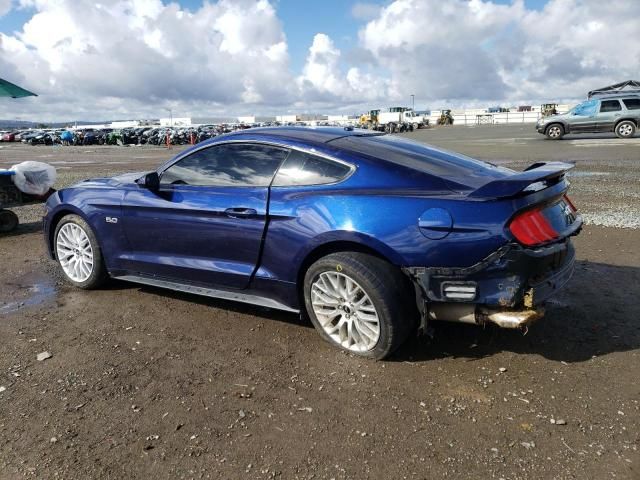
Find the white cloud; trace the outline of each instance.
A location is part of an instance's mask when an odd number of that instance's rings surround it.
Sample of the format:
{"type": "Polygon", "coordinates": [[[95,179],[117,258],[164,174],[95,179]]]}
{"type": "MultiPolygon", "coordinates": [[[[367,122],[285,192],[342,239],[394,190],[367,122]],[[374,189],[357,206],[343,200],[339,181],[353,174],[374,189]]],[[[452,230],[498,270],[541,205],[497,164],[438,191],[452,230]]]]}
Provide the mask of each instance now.
{"type": "Polygon", "coordinates": [[[524,82],[519,89],[522,95],[531,95],[543,88],[545,96],[569,96],[620,81],[638,78],[640,59],[640,43],[631,39],[640,37],[640,2],[633,0],[609,3],[598,0],[551,0],[541,12],[534,11],[526,12],[519,24],[527,40],[522,47],[522,59],[519,70],[527,72],[524,76],[516,71],[506,72],[505,76],[508,80],[521,78],[524,82]]]}
{"type": "Polygon", "coordinates": [[[322,33],[318,33],[314,37],[302,75],[299,80],[303,87],[307,84],[312,88],[320,92],[327,92],[338,95],[344,86],[338,78],[339,74],[339,63],[340,52],[335,46],[330,37],[322,33]]]}
{"type": "Polygon", "coordinates": [[[403,98],[413,93],[422,101],[441,102],[448,100],[454,104],[522,101],[581,97],[592,88],[638,76],[637,66],[640,61],[640,44],[629,40],[640,36],[640,3],[633,0],[617,2],[615,8],[599,0],[550,0],[542,11],[527,10],[521,0],[509,5],[501,5],[481,0],[450,0],[445,3],[438,0],[397,0],[387,6],[360,31],[361,47],[373,55],[378,65],[388,72],[394,90],[403,98]]]}
{"type": "Polygon", "coordinates": [[[360,106],[369,101],[377,101],[388,98],[390,94],[388,79],[383,76],[376,76],[357,67],[351,67],[344,73],[340,65],[341,53],[329,36],[323,33],[319,33],[314,36],[302,74],[297,78],[300,95],[298,106],[330,107],[336,109],[348,109],[354,106],[360,106]]]}
{"type": "Polygon", "coordinates": [[[258,103],[264,108],[291,103],[296,96],[288,86],[296,82],[290,72],[286,40],[273,6],[266,1],[224,0],[214,4],[205,3],[196,13],[183,10],[176,4],[165,5],[159,0],[122,0],[108,8],[89,0],[23,0],[23,5],[35,8],[36,12],[17,35],[0,34],[0,67],[7,77],[38,93],[41,97],[3,106],[0,114],[21,105],[25,114],[46,108],[58,118],[95,117],[102,114],[109,116],[150,116],[162,114],[165,106],[175,105],[182,111],[199,115],[229,113],[228,106],[258,103]]]}
{"type": "Polygon", "coordinates": [[[0,17],[2,17],[11,11],[12,7],[12,0],[0,0],[0,17]]]}
{"type": "MultiPolygon", "coordinates": [[[[168,107],[183,115],[210,115],[265,112],[338,110],[352,112],[408,102],[410,94],[415,94],[417,106],[512,104],[581,97],[593,88],[639,76],[640,43],[634,41],[640,34],[640,1],[620,0],[614,8],[598,0],[551,0],[541,11],[527,10],[523,0],[504,5],[485,0],[397,0],[381,6],[363,2],[353,5],[351,15],[367,22],[358,31],[358,41],[341,50],[329,35],[310,30],[306,64],[297,73],[291,70],[286,34],[273,3],[267,0],[233,0],[207,1],[193,12],[167,0],[117,0],[97,4],[94,0],[19,0],[16,7],[33,9],[34,13],[17,34],[0,33],[0,69],[2,76],[40,94],[37,98],[0,103],[0,118],[100,118],[158,116],[168,107]]],[[[0,14],[12,6],[10,1],[0,0],[0,14]]]]}
{"type": "Polygon", "coordinates": [[[413,94],[422,99],[477,99],[481,100],[503,98],[509,88],[498,73],[500,64],[487,45],[520,16],[523,10],[521,1],[511,5],[498,5],[475,0],[468,2],[453,0],[444,3],[437,0],[398,0],[383,9],[378,17],[367,24],[359,33],[362,46],[373,54],[379,65],[389,72],[394,88],[403,98],[413,94]]]}

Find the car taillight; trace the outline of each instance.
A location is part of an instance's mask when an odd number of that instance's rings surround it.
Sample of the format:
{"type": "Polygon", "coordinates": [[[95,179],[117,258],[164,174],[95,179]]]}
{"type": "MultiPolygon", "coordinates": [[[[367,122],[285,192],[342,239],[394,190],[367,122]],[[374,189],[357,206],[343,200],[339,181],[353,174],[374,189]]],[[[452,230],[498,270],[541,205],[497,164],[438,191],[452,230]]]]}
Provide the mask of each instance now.
{"type": "Polygon", "coordinates": [[[550,223],[543,214],[541,209],[534,209],[522,213],[516,216],[510,223],[509,228],[511,232],[519,242],[527,246],[533,246],[549,242],[559,238],[559,233],[552,227],[550,223]]]}

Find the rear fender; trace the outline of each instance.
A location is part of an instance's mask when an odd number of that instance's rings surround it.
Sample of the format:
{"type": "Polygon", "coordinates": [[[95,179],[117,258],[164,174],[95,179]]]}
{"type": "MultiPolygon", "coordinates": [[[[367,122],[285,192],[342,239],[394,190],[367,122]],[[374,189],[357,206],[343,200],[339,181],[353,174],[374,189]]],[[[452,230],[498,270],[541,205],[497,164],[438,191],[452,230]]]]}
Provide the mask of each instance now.
{"type": "Polygon", "coordinates": [[[356,245],[360,245],[364,248],[374,252],[391,263],[399,266],[403,264],[402,257],[384,243],[368,235],[358,232],[340,230],[322,233],[309,242],[304,250],[298,253],[294,260],[294,264],[300,269],[304,264],[306,259],[317,250],[332,244],[337,245],[341,243],[356,245]]]}
{"type": "Polygon", "coordinates": [[[624,121],[629,121],[633,122],[636,127],[640,126],[640,122],[637,118],[629,117],[625,117],[623,118],[617,119],[615,123],[614,130],[618,125],[620,123],[624,121]]]}

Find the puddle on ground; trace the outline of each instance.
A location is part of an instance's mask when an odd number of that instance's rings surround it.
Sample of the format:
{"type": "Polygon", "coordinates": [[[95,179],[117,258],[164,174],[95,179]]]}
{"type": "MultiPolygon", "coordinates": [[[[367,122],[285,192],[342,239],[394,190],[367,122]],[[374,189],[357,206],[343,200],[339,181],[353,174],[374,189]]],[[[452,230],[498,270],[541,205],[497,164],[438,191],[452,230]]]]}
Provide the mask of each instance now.
{"type": "Polygon", "coordinates": [[[56,291],[55,287],[48,282],[40,282],[32,285],[23,285],[22,288],[27,290],[28,294],[26,298],[23,298],[18,301],[9,302],[0,306],[0,315],[13,313],[23,308],[28,307],[35,306],[43,303],[51,297],[55,295],[56,291]]]}

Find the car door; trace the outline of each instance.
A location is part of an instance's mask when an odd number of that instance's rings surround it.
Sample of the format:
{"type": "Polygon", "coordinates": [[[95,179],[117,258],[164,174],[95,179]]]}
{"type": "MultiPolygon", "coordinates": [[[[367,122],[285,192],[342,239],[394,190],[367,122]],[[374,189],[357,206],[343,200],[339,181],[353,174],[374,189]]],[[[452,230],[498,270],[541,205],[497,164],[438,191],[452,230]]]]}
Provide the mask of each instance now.
{"type": "Polygon", "coordinates": [[[276,170],[288,154],[288,150],[263,144],[229,143],[206,147],[187,155],[160,172],[160,188],[155,191],[142,187],[128,191],[123,201],[123,226],[130,248],[122,260],[128,270],[146,275],[158,276],[185,283],[212,285],[239,289],[246,288],[257,265],[268,212],[269,187],[276,170]]]}
{"type": "Polygon", "coordinates": [[[613,99],[611,100],[601,100],[600,105],[599,112],[597,116],[597,130],[600,132],[608,132],[612,131],[617,120],[621,115],[622,107],[618,99],[613,99]]]}
{"type": "Polygon", "coordinates": [[[576,133],[595,132],[597,123],[596,118],[596,114],[599,102],[598,100],[589,100],[575,107],[572,111],[569,118],[569,125],[570,133],[576,133]]]}

